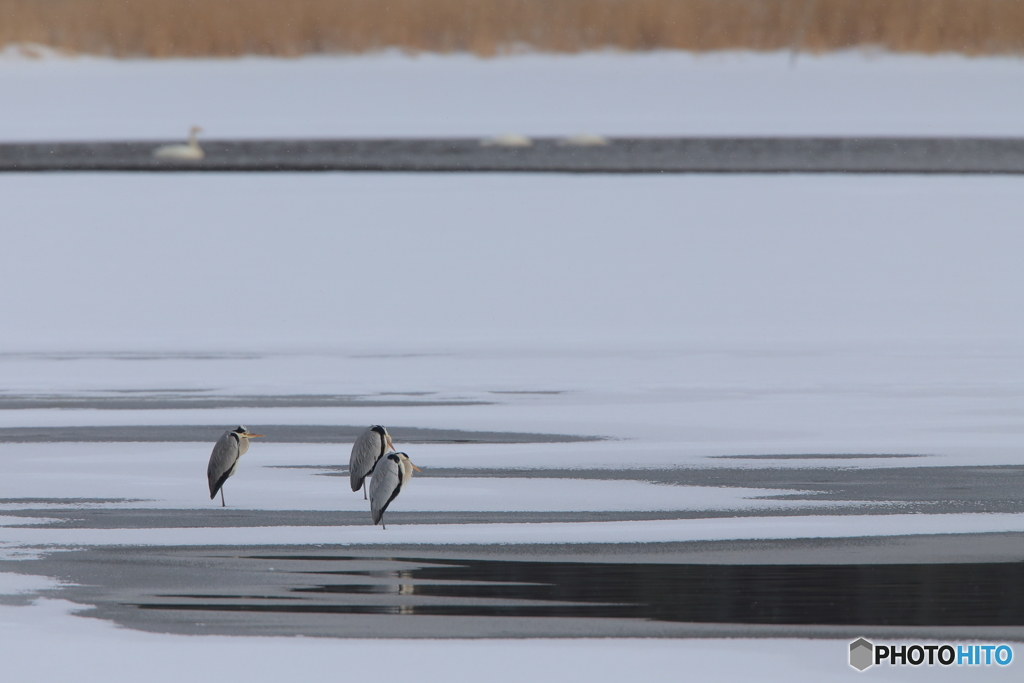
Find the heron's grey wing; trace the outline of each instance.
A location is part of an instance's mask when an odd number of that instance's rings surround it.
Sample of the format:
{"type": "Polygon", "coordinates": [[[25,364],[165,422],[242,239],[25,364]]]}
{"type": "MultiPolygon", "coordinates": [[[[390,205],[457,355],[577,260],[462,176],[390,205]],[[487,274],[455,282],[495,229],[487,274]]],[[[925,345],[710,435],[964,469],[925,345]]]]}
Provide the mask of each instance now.
{"type": "Polygon", "coordinates": [[[230,432],[225,432],[214,446],[208,465],[208,480],[211,499],[215,497],[235,465],[239,456],[237,439],[233,438],[230,432]]]}
{"type": "Polygon", "coordinates": [[[381,438],[372,428],[368,428],[359,435],[354,444],[351,452],[349,465],[350,475],[350,482],[352,491],[357,491],[363,486],[364,478],[372,473],[373,469],[381,455],[382,447],[381,438]]]}
{"type": "Polygon", "coordinates": [[[403,480],[402,469],[400,465],[400,459],[397,454],[391,453],[379,460],[373,472],[373,476],[369,489],[369,494],[371,505],[371,513],[374,524],[378,524],[384,512],[390,503],[400,492],[403,480]]]}

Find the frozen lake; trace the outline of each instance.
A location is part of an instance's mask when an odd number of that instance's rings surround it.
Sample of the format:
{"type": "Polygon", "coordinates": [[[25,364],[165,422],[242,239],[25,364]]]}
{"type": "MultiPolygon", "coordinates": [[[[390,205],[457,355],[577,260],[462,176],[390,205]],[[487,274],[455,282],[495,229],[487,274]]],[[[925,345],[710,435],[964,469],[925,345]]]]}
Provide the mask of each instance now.
{"type": "MultiPolygon", "coordinates": [[[[423,636],[457,638],[459,657],[484,657],[463,636],[517,637],[519,656],[544,657],[553,671],[569,666],[568,650],[546,651],[547,638],[650,636],[715,638],[732,657],[763,657],[761,638],[804,671],[848,672],[845,647],[866,629],[879,637],[1018,639],[1019,624],[991,617],[1008,569],[1022,557],[1020,418],[1024,388],[1020,340],[1019,202],[1021,181],[1011,178],[734,177],[730,178],[289,175],[204,177],[88,175],[0,177],[12,248],[0,253],[3,313],[0,409],[0,568],[11,583],[2,618],[27,654],[66,631],[80,659],[129,640],[151,654],[230,642],[241,654],[264,648],[262,636],[347,636],[342,649],[374,650],[363,638],[402,634],[401,650],[433,662],[444,649],[416,645],[423,636]],[[404,576],[428,558],[450,566],[531,561],[565,578],[627,564],[633,577],[666,564],[683,594],[704,582],[692,565],[747,566],[764,581],[785,580],[775,568],[825,565],[879,567],[885,582],[910,581],[928,567],[974,563],[991,600],[962,604],[954,619],[899,620],[868,582],[861,593],[891,624],[806,623],[824,592],[792,597],[795,609],[766,624],[749,615],[721,623],[700,614],[597,594],[569,606],[492,581],[490,598],[462,578],[404,576]],[[423,471],[391,506],[387,531],[371,525],[364,501],[346,485],[347,439],[368,423],[385,423],[423,471]],[[208,500],[204,471],[215,434],[238,423],[265,429],[226,486],[227,510],[208,500]],[[337,556],[384,564],[362,579],[323,579],[337,569],[337,556]],[[82,624],[80,610],[126,629],[82,624]]],[[[647,644],[578,640],[597,680],[612,680],[593,649],[613,648],[617,661],[656,671],[694,661],[690,645],[658,655],[647,644]]],[[[300,656],[304,642],[272,638],[277,658],[300,656]]],[[[325,665],[316,652],[301,655],[311,675],[325,665]]],[[[143,663],[132,659],[117,670],[128,677],[143,663]]],[[[709,609],[741,614],[725,601],[709,609]]],[[[20,672],[39,664],[14,657],[20,672]]],[[[956,567],[940,582],[956,586],[956,567]]]]}
{"type": "MultiPolygon", "coordinates": [[[[617,680],[678,670],[730,680],[836,679],[857,674],[846,663],[853,636],[1019,640],[1019,624],[985,615],[1018,581],[1007,573],[1024,557],[1020,495],[1024,397],[1022,179],[1006,177],[632,177],[321,175],[38,174],[0,176],[0,292],[0,618],[7,670],[16,678],[269,680],[337,671],[339,661],[389,659],[397,676],[617,680]],[[827,593],[793,593],[778,622],[716,621],[660,596],[549,600],[582,573],[657,575],[695,596],[708,577],[699,566],[725,566],[757,595],[758,580],[842,583],[844,567],[858,565],[887,585],[912,585],[929,572],[948,587],[975,571],[989,601],[960,603],[958,617],[878,625],[806,623],[796,605],[827,593]],[[423,471],[393,503],[388,531],[372,526],[362,496],[349,492],[344,469],[353,428],[385,423],[423,471]],[[227,509],[209,499],[204,475],[212,434],[238,424],[265,427],[274,438],[255,443],[226,487],[227,509]],[[550,581],[523,580],[525,570],[561,573],[550,581]],[[39,657],[59,639],[62,657],[39,657]],[[374,639],[397,631],[409,640],[374,639]]],[[[168,137],[198,119],[215,135],[416,134],[570,133],[588,129],[605,134],[1018,134],[1017,60],[805,58],[787,72],[777,57],[633,61],[602,55],[579,61],[481,60],[284,60],[267,69],[266,91],[244,80],[214,107],[137,96],[136,84],[187,83],[209,64],[4,59],[5,88],[38,88],[36,99],[11,97],[0,105],[4,139],[168,137]],[[360,76],[370,66],[407,84],[432,69],[451,82],[513,82],[518,109],[480,98],[465,120],[449,119],[444,89],[397,89],[421,98],[389,120],[372,97],[337,117],[311,105],[275,129],[289,84],[305,93],[295,73],[360,76]],[[562,118],[530,106],[575,68],[587,94],[562,118]],[[616,101],[639,103],[588,120],[605,60],[616,101]],[[73,120],[59,104],[90,80],[109,96],[82,99],[89,114],[73,120]],[[709,95],[678,117],[664,102],[709,95]],[[659,89],[670,71],[694,88],[659,89]],[[277,93],[267,109],[252,105],[256,93],[277,93]],[[637,100],[620,94],[645,83],[651,88],[637,100]],[[824,82],[849,101],[819,97],[824,82]],[[637,68],[663,69],[639,80],[637,68]]],[[[210,69],[207,91],[225,78],[264,73],[260,60],[239,60],[210,69]]],[[[736,609],[723,588],[711,611],[736,609]]],[[[879,668],[870,675],[904,679],[907,671],[879,668]]]]}
{"type": "Polygon", "coordinates": [[[855,639],[864,629],[893,638],[1020,638],[1007,576],[1024,550],[1019,481],[1024,469],[1012,429],[988,429],[1019,396],[1005,384],[1020,367],[1009,350],[963,353],[961,345],[919,344],[892,358],[875,346],[819,345],[813,355],[778,345],[742,353],[639,348],[574,354],[558,349],[451,350],[446,353],[9,353],[0,360],[6,376],[21,379],[0,403],[0,453],[7,475],[0,483],[0,571],[58,578],[67,586],[28,593],[89,607],[85,614],[156,634],[439,638],[691,637],[855,639]],[[388,530],[372,526],[362,496],[347,489],[347,440],[368,422],[382,422],[423,469],[390,508],[388,530]],[[203,473],[217,430],[242,421],[269,438],[255,442],[226,486],[228,509],[208,500],[203,473]],[[823,605],[855,595],[858,608],[842,612],[823,605]],[[821,385],[788,386],[802,374],[816,374],[821,385]],[[944,607],[931,616],[914,609],[915,600],[944,607]],[[961,601],[964,581],[987,592],[961,601]],[[738,593],[708,584],[715,579],[747,587],[738,593]],[[642,596],[627,593],[639,584],[663,587],[642,596]],[[746,600],[779,607],[749,611],[746,600]],[[690,596],[717,595],[718,602],[694,602],[690,596]],[[923,581],[930,593],[906,592],[923,581]],[[968,388],[956,379],[971,372],[968,388]]]}

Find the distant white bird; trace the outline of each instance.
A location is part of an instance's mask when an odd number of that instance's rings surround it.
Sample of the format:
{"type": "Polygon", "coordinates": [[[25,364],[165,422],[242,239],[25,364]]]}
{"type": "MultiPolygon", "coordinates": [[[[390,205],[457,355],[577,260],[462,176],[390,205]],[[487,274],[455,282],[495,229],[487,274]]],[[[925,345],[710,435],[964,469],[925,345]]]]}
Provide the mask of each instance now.
{"type": "Polygon", "coordinates": [[[367,497],[365,481],[366,477],[371,475],[377,462],[385,453],[394,450],[391,438],[385,427],[378,425],[373,425],[362,432],[357,438],[352,448],[349,466],[351,487],[353,492],[358,491],[362,486],[364,494],[364,501],[367,497]]]}
{"type": "Polygon", "coordinates": [[[222,507],[226,507],[223,491],[223,486],[227,478],[234,474],[240,457],[248,450],[250,438],[262,437],[263,435],[250,433],[245,426],[240,426],[235,429],[224,433],[218,440],[213,449],[208,466],[208,479],[211,501],[220,490],[222,499],[222,507]]]}
{"type": "Polygon", "coordinates": [[[374,470],[370,486],[371,515],[375,525],[381,523],[384,529],[383,516],[391,501],[395,499],[411,478],[413,470],[422,471],[412,463],[407,454],[400,452],[390,452],[379,460],[374,470]]]}
{"type": "Polygon", "coordinates": [[[532,145],[532,140],[528,137],[512,133],[507,133],[488,138],[479,141],[482,146],[512,147],[528,147],[532,145]]]}
{"type": "Polygon", "coordinates": [[[188,144],[180,144],[164,145],[153,150],[153,156],[159,158],[172,159],[195,160],[203,159],[205,155],[203,149],[198,145],[197,134],[203,130],[198,126],[192,126],[189,131],[188,144]]]}
{"type": "Polygon", "coordinates": [[[561,146],[577,146],[581,147],[606,146],[609,144],[609,140],[603,136],[594,134],[579,134],[560,139],[558,143],[561,146]]]}

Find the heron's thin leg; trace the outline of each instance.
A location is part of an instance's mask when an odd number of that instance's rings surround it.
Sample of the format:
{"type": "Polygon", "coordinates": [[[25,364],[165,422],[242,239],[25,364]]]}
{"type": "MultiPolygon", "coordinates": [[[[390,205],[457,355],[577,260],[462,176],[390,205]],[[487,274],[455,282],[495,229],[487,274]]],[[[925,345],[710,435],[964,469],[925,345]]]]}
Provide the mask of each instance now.
{"type": "Polygon", "coordinates": [[[385,531],[386,529],[386,525],[384,521],[383,515],[382,513],[381,520],[382,526],[385,531]]]}
{"type": "Polygon", "coordinates": [[[222,507],[226,507],[226,505],[224,499],[223,487],[222,486],[220,493],[221,493],[222,501],[222,507]]]}
{"type": "Polygon", "coordinates": [[[367,496],[366,485],[365,479],[364,478],[363,485],[364,500],[367,500],[367,496]]]}

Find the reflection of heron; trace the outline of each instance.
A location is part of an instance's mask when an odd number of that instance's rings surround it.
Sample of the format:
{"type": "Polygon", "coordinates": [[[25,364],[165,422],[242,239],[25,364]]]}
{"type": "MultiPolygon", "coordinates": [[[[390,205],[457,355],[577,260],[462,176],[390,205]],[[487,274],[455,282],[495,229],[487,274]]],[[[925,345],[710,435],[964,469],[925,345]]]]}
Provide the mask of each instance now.
{"type": "Polygon", "coordinates": [[[379,459],[386,453],[393,450],[391,438],[385,427],[378,425],[373,425],[362,432],[357,438],[351,451],[349,467],[350,473],[350,480],[352,491],[358,491],[362,486],[364,494],[364,501],[367,497],[366,492],[365,478],[371,474],[379,459]]]}
{"type": "MultiPolygon", "coordinates": [[[[416,593],[416,584],[408,583],[402,583],[398,585],[398,591],[399,595],[412,595],[416,593]]],[[[397,571],[397,578],[401,579],[410,580],[415,578],[412,571],[397,571]]]]}
{"type": "Polygon", "coordinates": [[[413,470],[422,471],[411,462],[406,453],[392,452],[381,458],[374,469],[369,489],[371,508],[371,515],[375,525],[379,523],[386,529],[383,523],[383,515],[392,500],[397,497],[406,483],[411,479],[413,470]]]}
{"type": "Polygon", "coordinates": [[[208,466],[208,480],[211,500],[216,496],[217,492],[221,491],[222,507],[226,507],[223,491],[223,486],[227,478],[234,474],[240,457],[248,450],[249,444],[248,439],[264,436],[263,435],[250,433],[245,426],[240,426],[235,429],[224,433],[218,440],[213,449],[208,466]]]}
{"type": "Polygon", "coordinates": [[[373,586],[371,592],[376,593],[402,595],[412,595],[416,594],[416,584],[410,582],[416,578],[412,571],[406,570],[388,572],[384,574],[384,578],[397,581],[397,583],[384,583],[373,586]]]}
{"type": "Polygon", "coordinates": [[[153,156],[160,158],[175,159],[198,160],[204,158],[204,151],[199,145],[196,135],[203,130],[198,126],[192,126],[189,131],[188,144],[177,144],[167,145],[156,148],[153,152],[153,156]]]}

